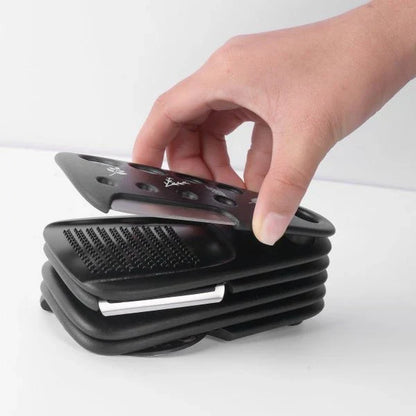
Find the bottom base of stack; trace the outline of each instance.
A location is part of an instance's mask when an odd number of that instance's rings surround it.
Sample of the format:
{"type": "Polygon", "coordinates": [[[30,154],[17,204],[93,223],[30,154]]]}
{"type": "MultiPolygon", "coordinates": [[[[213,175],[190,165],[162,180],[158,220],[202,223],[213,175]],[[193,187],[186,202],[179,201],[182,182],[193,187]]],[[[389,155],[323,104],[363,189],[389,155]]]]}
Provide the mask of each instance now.
{"type": "Polygon", "coordinates": [[[229,341],[279,327],[295,325],[318,314],[324,308],[324,302],[322,298],[323,293],[317,293],[309,299],[309,302],[300,302],[297,308],[293,303],[288,311],[285,302],[274,302],[227,315],[223,315],[197,322],[129,339],[111,340],[106,340],[94,338],[80,330],[68,317],[61,308],[48,288],[46,284],[42,284],[42,292],[41,305],[43,309],[53,312],[67,332],[83,347],[92,352],[105,355],[121,355],[125,354],[142,355],[157,355],[190,347],[200,341],[207,335],[229,341]]]}

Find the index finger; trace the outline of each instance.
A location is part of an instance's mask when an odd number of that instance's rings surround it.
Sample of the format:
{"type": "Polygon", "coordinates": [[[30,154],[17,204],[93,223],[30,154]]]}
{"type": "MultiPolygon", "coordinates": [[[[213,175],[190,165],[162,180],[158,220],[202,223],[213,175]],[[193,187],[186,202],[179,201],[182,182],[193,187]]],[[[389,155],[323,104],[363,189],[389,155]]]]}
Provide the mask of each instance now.
{"type": "Polygon", "coordinates": [[[152,108],[136,139],[133,151],[133,161],[137,163],[160,166],[162,163],[165,150],[168,145],[175,137],[181,128],[195,128],[195,124],[200,124],[208,115],[211,110],[208,104],[209,100],[208,93],[209,89],[205,88],[198,76],[195,74],[180,82],[157,99],[152,108]]]}

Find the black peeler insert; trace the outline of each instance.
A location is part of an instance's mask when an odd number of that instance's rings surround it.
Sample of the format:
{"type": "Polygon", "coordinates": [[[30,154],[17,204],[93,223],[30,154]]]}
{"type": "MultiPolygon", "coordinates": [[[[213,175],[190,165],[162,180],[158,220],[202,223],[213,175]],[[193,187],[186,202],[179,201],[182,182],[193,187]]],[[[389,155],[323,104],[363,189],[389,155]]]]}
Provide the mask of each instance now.
{"type": "Polygon", "coordinates": [[[229,340],[285,325],[294,325],[319,313],[323,307],[330,243],[328,239],[335,231],[331,223],[321,216],[304,208],[299,208],[284,237],[271,247],[258,243],[251,231],[251,220],[257,196],[254,192],[166,170],[93,156],[61,153],[55,159],[77,189],[89,202],[102,211],[116,210],[135,214],[131,216],[72,220],[49,224],[44,231],[46,262],[42,270],[43,279],[41,304],[44,309],[53,311],[64,327],[76,341],[89,350],[103,354],[155,354],[180,349],[194,344],[207,335],[229,340]]]}

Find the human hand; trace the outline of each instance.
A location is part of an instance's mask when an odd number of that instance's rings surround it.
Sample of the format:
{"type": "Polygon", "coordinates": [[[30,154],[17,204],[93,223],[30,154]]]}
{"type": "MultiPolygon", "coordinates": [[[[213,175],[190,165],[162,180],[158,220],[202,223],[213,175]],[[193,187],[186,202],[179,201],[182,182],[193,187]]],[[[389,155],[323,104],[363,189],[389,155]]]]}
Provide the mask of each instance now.
{"type": "Polygon", "coordinates": [[[416,64],[413,49],[416,44],[415,21],[415,1],[387,1],[379,0],[329,20],[301,27],[233,38],[215,52],[199,70],[159,97],[137,137],[132,158],[137,163],[160,166],[166,149],[170,169],[250,189],[259,192],[253,220],[253,230],[258,239],[266,244],[274,244],[283,234],[304,195],[318,165],[333,145],[359,126],[415,75],[416,64]],[[224,137],[245,121],[254,121],[251,147],[247,156],[243,182],[231,167],[224,137]]]}

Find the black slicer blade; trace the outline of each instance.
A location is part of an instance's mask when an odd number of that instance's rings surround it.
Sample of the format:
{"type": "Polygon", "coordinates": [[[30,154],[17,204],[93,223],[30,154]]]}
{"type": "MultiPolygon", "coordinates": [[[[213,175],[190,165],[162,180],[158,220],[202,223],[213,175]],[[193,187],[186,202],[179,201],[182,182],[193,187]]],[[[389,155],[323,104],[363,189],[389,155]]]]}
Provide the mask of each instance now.
{"type": "MultiPolygon", "coordinates": [[[[55,160],[83,197],[99,210],[107,213],[110,209],[142,216],[231,225],[240,230],[251,230],[251,223],[258,193],[243,189],[168,170],[95,156],[70,153],[58,153],[55,160]]],[[[304,208],[300,207],[287,229],[287,234],[321,237],[329,236],[335,233],[334,226],[322,216],[304,208]]]]}

